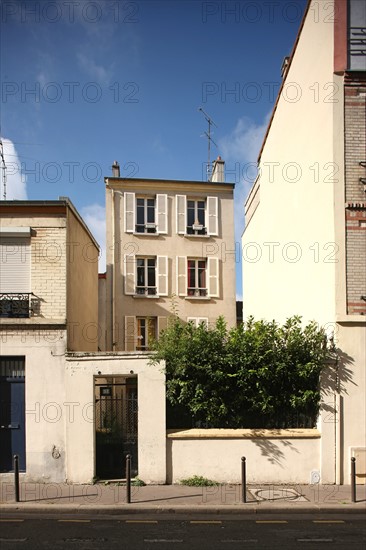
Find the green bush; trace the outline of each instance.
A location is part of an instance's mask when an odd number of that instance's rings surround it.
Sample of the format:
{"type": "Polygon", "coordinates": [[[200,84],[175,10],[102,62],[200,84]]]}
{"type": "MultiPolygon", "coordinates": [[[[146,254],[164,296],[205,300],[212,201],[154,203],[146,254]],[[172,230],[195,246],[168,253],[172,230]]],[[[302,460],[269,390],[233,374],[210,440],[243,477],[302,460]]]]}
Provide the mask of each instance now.
{"type": "Polygon", "coordinates": [[[201,476],[194,475],[193,477],[181,480],[180,483],[182,485],[198,487],[215,486],[219,485],[218,483],[209,479],[205,478],[201,476]]]}

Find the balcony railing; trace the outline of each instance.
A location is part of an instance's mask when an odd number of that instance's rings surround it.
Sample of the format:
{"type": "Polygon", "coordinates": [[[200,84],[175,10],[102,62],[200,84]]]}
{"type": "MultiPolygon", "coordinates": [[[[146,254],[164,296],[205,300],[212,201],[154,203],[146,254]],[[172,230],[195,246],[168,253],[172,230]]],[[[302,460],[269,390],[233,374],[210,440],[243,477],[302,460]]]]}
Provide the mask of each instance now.
{"type": "Polygon", "coordinates": [[[187,292],[188,296],[193,296],[198,297],[207,296],[207,289],[205,288],[198,288],[188,287],[187,292]]]}
{"type": "Polygon", "coordinates": [[[0,318],[30,318],[32,311],[32,301],[31,299],[32,293],[0,293],[0,318]]]}
{"type": "Polygon", "coordinates": [[[149,287],[137,286],[136,289],[136,295],[146,295],[144,296],[156,295],[157,291],[156,287],[149,287]]]}

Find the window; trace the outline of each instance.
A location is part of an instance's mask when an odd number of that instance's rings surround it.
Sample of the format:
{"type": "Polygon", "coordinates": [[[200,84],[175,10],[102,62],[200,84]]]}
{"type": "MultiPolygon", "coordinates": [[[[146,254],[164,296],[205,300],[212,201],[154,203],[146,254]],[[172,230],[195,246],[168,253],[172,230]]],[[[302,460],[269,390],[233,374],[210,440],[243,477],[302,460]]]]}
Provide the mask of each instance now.
{"type": "Polygon", "coordinates": [[[31,261],[30,228],[22,227],[1,227],[0,236],[0,317],[11,318],[26,318],[30,317],[31,311],[31,288],[30,284],[31,266],[31,261]]]}
{"type": "Polygon", "coordinates": [[[155,235],[162,234],[167,234],[168,224],[168,200],[166,194],[158,194],[155,196],[138,196],[134,193],[128,192],[124,192],[124,230],[126,233],[149,234],[155,235]]]}
{"type": "Polygon", "coordinates": [[[202,235],[206,234],[205,219],[205,200],[187,200],[187,224],[186,233],[189,234],[202,235]]]}
{"type": "Polygon", "coordinates": [[[136,295],[156,295],[156,258],[136,258],[136,295]]]}
{"type": "Polygon", "coordinates": [[[188,258],[184,256],[178,256],[176,259],[176,294],[181,297],[206,299],[219,297],[219,259],[215,257],[201,258],[188,258]]]}
{"type": "Polygon", "coordinates": [[[218,197],[208,197],[196,199],[188,198],[184,195],[176,195],[176,226],[178,234],[190,236],[198,236],[203,235],[214,236],[218,235],[218,197]]]}
{"type": "Polygon", "coordinates": [[[206,279],[206,260],[188,259],[187,264],[187,278],[188,282],[187,293],[188,296],[207,296],[206,279]]]}
{"type": "Polygon", "coordinates": [[[151,343],[155,340],[156,336],[156,319],[151,317],[137,317],[137,337],[136,350],[140,350],[142,351],[150,349],[151,343]]]}
{"type": "Polygon", "coordinates": [[[147,198],[137,197],[136,200],[136,220],[135,231],[138,233],[156,233],[155,212],[155,198],[147,198]]]}
{"type": "Polygon", "coordinates": [[[196,328],[197,327],[201,324],[205,324],[204,325],[207,329],[208,325],[208,318],[194,317],[187,317],[187,321],[189,324],[189,322],[193,324],[196,328]]]}

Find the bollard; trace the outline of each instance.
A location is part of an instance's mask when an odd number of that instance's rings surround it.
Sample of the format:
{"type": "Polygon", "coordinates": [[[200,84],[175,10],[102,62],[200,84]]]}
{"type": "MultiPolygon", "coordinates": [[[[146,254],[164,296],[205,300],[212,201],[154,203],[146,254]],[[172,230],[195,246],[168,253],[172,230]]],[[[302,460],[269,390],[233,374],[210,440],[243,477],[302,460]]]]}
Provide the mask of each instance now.
{"type": "Polygon", "coordinates": [[[18,455],[14,455],[14,475],[15,495],[15,500],[16,502],[20,502],[19,480],[19,459],[18,455]]]}
{"type": "Polygon", "coordinates": [[[247,458],[243,457],[241,459],[241,467],[242,487],[242,502],[244,503],[248,502],[246,500],[246,459],[247,458]]]}
{"type": "Polygon", "coordinates": [[[131,503],[131,456],[129,453],[126,457],[126,479],[127,503],[131,503]]]}
{"type": "Polygon", "coordinates": [[[351,500],[352,502],[356,502],[356,458],[352,456],[351,461],[351,500]]]}

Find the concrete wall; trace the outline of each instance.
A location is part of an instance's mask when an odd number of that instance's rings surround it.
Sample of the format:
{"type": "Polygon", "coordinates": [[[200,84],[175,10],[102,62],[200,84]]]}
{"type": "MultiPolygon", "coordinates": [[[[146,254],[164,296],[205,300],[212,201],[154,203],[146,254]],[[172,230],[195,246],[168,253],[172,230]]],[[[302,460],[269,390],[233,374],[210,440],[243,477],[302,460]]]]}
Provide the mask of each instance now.
{"type": "Polygon", "coordinates": [[[68,401],[73,404],[75,415],[66,422],[66,444],[68,451],[66,473],[67,481],[82,483],[90,482],[95,474],[95,438],[94,415],[94,376],[104,376],[137,375],[138,395],[138,476],[148,483],[164,484],[166,480],[166,445],[165,422],[165,376],[159,367],[149,367],[147,356],[134,354],[107,355],[99,354],[67,356],[65,375],[65,389],[68,401]]]}
{"type": "Polygon", "coordinates": [[[217,430],[213,429],[205,430],[192,429],[184,431],[168,432],[167,439],[167,482],[177,483],[182,479],[196,475],[201,475],[218,482],[226,482],[239,483],[241,479],[241,457],[246,456],[247,483],[310,483],[312,470],[320,471],[320,433],[316,430],[217,430]]]}

